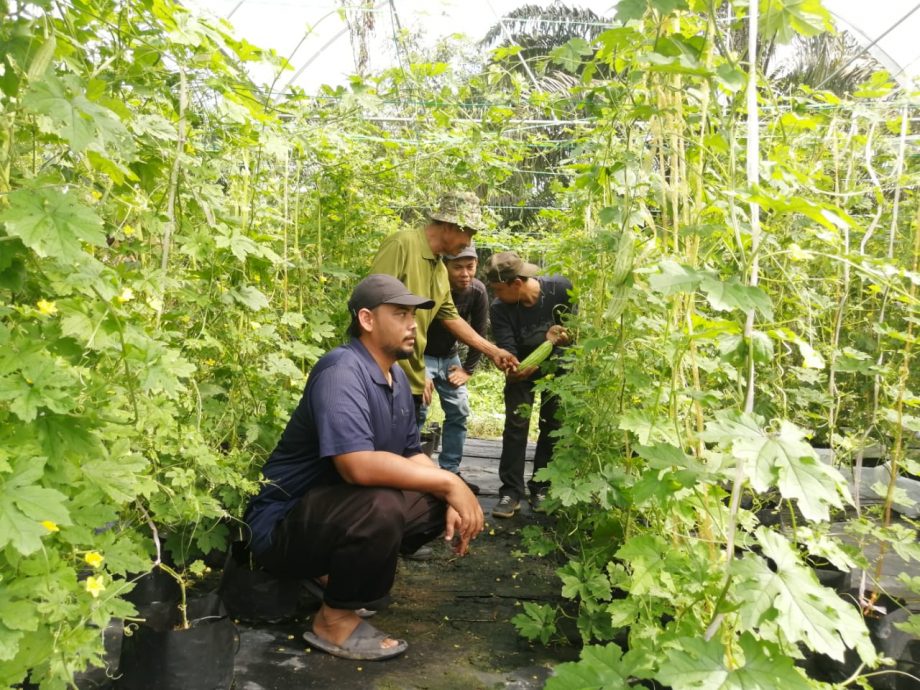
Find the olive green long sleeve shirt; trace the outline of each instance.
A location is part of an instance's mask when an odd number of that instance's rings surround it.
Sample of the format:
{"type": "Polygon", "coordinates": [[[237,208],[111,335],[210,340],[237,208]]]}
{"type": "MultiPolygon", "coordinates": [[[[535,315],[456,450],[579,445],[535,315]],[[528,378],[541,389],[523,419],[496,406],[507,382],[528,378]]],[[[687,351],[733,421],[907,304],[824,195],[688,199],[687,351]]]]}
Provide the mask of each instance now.
{"type": "Polygon", "coordinates": [[[426,376],[424,357],[428,329],[434,319],[451,320],[461,318],[452,300],[448,275],[444,263],[431,251],[424,228],[399,231],[387,237],[381,245],[371,267],[370,273],[388,274],[400,279],[412,293],[433,300],[436,304],[431,310],[419,309],[416,313],[417,330],[414,350],[410,359],[398,361],[408,375],[413,395],[422,395],[426,376]]]}

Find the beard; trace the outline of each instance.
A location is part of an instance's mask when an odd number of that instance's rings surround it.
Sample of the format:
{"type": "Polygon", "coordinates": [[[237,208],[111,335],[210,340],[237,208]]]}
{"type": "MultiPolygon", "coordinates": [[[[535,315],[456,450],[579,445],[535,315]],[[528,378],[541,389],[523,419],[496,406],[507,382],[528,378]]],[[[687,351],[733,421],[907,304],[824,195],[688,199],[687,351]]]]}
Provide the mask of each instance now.
{"type": "Polygon", "coordinates": [[[403,344],[399,346],[394,346],[386,349],[386,354],[397,360],[403,360],[408,359],[413,355],[415,346],[414,343],[410,345],[403,344]]]}

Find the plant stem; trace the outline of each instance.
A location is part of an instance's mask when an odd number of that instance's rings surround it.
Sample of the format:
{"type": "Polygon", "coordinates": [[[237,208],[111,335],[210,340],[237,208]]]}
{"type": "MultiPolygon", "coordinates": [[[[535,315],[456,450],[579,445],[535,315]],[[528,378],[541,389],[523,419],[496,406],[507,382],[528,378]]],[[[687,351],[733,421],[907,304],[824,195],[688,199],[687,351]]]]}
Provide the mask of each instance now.
{"type": "Polygon", "coordinates": [[[179,173],[185,144],[186,128],[186,111],[188,95],[187,80],[184,69],[179,70],[180,85],[176,151],[170,175],[167,202],[167,219],[162,240],[161,259],[161,268],[163,284],[161,299],[157,309],[157,326],[159,327],[165,300],[165,281],[167,273],[172,236],[177,225],[175,208],[177,194],[179,173]]]}
{"type": "MultiPolygon", "coordinates": [[[[746,168],[748,187],[753,188],[759,182],[759,123],[757,99],[757,61],[752,57],[749,61],[747,100],[747,155],[746,168]]],[[[730,501],[730,511],[726,541],[726,582],[730,579],[731,564],[734,557],[734,546],[737,516],[740,508],[740,499],[745,477],[744,462],[737,461],[730,501]]],[[[755,377],[753,350],[754,311],[750,310],[747,315],[744,331],[745,340],[748,344],[748,365],[744,411],[749,414],[753,412],[755,377]]],[[[752,201],[750,205],[751,244],[751,265],[748,285],[757,286],[759,265],[758,252],[760,240],[759,204],[752,201]]],[[[749,0],[748,31],[748,46],[749,56],[756,56],[758,15],[758,0],[749,0]]],[[[706,632],[706,639],[711,639],[721,623],[722,614],[718,614],[706,632]]]]}

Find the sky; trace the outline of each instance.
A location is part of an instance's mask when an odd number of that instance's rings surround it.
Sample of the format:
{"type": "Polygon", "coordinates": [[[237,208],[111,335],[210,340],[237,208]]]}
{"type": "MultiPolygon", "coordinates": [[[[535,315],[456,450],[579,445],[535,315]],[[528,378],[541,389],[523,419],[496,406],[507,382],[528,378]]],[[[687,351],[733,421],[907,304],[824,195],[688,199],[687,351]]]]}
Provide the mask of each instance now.
{"type": "MultiPolygon", "coordinates": [[[[275,49],[290,60],[298,73],[294,83],[312,93],[322,84],[346,84],[348,75],[354,72],[354,60],[346,23],[340,14],[341,0],[186,0],[186,5],[230,20],[237,35],[258,46],[275,49]]],[[[442,36],[459,33],[478,41],[503,15],[524,4],[549,6],[554,0],[378,0],[374,9],[376,27],[371,52],[371,70],[389,67],[394,59],[394,13],[401,28],[422,32],[432,45],[442,36]]],[[[912,14],[883,38],[872,53],[906,84],[920,72],[920,0],[824,0],[824,4],[839,22],[867,45],[877,39],[913,10],[912,14]]],[[[599,15],[611,16],[616,0],[572,0],[570,4],[595,11],[599,15]]],[[[255,68],[252,73],[258,82],[269,83],[273,76],[268,68],[255,68]]],[[[278,86],[286,85],[296,72],[285,72],[278,86]]]]}

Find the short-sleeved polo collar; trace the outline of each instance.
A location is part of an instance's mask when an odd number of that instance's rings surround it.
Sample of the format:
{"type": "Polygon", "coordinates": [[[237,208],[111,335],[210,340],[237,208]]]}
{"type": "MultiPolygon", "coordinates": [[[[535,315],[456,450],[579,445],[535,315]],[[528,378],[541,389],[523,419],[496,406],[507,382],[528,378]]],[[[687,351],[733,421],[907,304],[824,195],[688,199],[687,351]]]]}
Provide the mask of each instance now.
{"type": "MultiPolygon", "coordinates": [[[[390,388],[390,384],[386,379],[377,363],[361,341],[357,338],[353,338],[347,346],[357,354],[370,377],[376,383],[390,388]]],[[[391,368],[390,372],[392,377],[395,369],[398,365],[394,364],[391,368]]]]}

